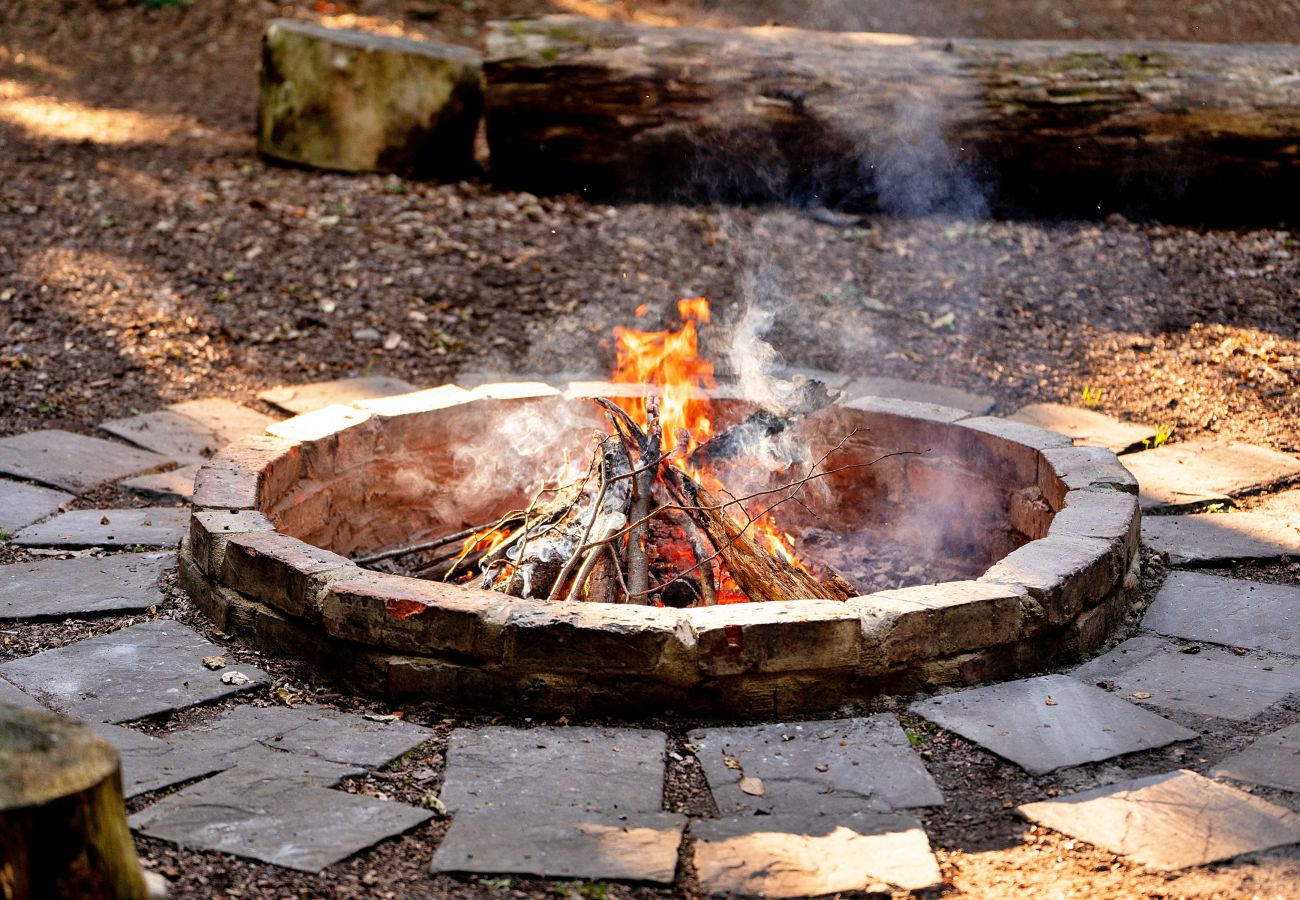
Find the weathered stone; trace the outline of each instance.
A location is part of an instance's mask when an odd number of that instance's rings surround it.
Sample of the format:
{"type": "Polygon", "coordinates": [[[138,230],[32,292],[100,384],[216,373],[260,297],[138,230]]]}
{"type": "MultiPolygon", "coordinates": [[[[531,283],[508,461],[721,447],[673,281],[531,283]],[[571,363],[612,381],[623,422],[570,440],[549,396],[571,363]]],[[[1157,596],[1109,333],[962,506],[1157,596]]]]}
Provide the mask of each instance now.
{"type": "Polygon", "coordinates": [[[1038,486],[1053,509],[1060,510],[1064,505],[1067,491],[1103,488],[1136,494],[1138,490],[1137,480],[1110,450],[1097,447],[1050,448],[1042,453],[1046,464],[1039,473],[1038,486]]]}
{"type": "Polygon", "coordinates": [[[722,816],[766,814],[841,815],[869,810],[883,812],[906,808],[941,805],[944,799],[893,715],[886,713],[864,718],[703,729],[688,734],[722,816]],[[747,778],[761,779],[763,794],[746,793],[741,780],[747,778]]]}
{"type": "Polygon", "coordinates": [[[1128,554],[1137,554],[1140,542],[1141,520],[1137,498],[1131,494],[1109,489],[1069,490],[1065,495],[1063,508],[1053,517],[1048,534],[1090,537],[1107,541],[1122,540],[1128,554]]]}
{"type": "Polygon", "coordinates": [[[1264,650],[1300,656],[1300,587],[1242,580],[1189,572],[1175,572],[1168,577],[1153,600],[1143,621],[1145,627],[1160,633],[1191,640],[1206,641],[1226,646],[1264,650]]]}
{"type": "Polygon", "coordinates": [[[840,602],[825,600],[805,600],[800,602],[732,604],[692,609],[687,620],[697,642],[700,671],[707,675],[732,675],[744,672],[780,672],[857,666],[861,656],[860,623],[857,609],[840,602]]]}
{"type": "Polygon", "coordinates": [[[1113,681],[1122,696],[1145,694],[1141,704],[1238,721],[1249,720],[1292,693],[1300,691],[1300,664],[1281,660],[1236,655],[1226,650],[1206,647],[1193,654],[1180,652],[1180,644],[1140,637],[1126,641],[1108,653],[1073,671],[1074,678],[1088,682],[1113,681]]]}
{"type": "Polygon", "coordinates": [[[354,566],[346,558],[309,545],[287,535],[270,532],[252,532],[232,536],[226,541],[221,570],[221,581],[223,585],[259,600],[292,615],[302,615],[308,604],[310,590],[315,581],[314,577],[354,566]]]}
{"type": "Polygon", "coordinates": [[[239,509],[252,509],[259,506],[259,500],[265,500],[264,507],[274,502],[285,489],[301,476],[301,445],[294,441],[274,435],[260,435],[244,438],[224,447],[201,467],[196,478],[193,502],[196,507],[239,509]]]}
{"type": "Polygon", "coordinates": [[[181,623],[157,619],[4,664],[0,674],[49,707],[93,722],[121,722],[196,705],[253,688],[267,679],[264,671],[242,664],[234,668],[248,678],[247,684],[226,684],[221,679],[231,668],[219,673],[203,667],[201,659],[224,651],[181,623]]]}
{"type": "Polygon", "coordinates": [[[1246,492],[1263,488],[1284,479],[1300,476],[1300,460],[1265,447],[1203,439],[1165,445],[1127,458],[1124,463],[1137,478],[1141,488],[1140,498],[1143,508],[1175,507],[1222,500],[1246,492]]]}
{"type": "Polygon", "coordinates": [[[950,387],[880,376],[867,376],[854,379],[842,388],[847,399],[852,400],[867,396],[894,398],[964,411],[968,414],[983,416],[994,406],[993,398],[950,387]]]}
{"type": "Polygon", "coordinates": [[[889,666],[894,666],[941,655],[949,655],[1013,642],[1019,639],[1025,623],[1022,608],[1028,592],[1020,585],[970,581],[960,581],[879,592],[846,602],[860,612],[862,628],[872,645],[883,645],[889,666]]]}
{"type": "Polygon", "coordinates": [[[149,413],[103,422],[99,427],[105,431],[139,446],[179,461],[200,462],[210,457],[228,443],[252,435],[261,434],[275,419],[231,401],[219,399],[204,399],[175,404],[149,413]]]}
{"type": "Polygon", "coordinates": [[[453,730],[449,743],[442,800],[452,812],[492,810],[514,811],[575,809],[607,816],[658,812],[662,806],[666,737],[663,732],[646,729],[586,727],[542,727],[530,729],[491,726],[478,729],[453,730]]]}
{"type": "Polygon", "coordinates": [[[67,503],[75,498],[73,494],[0,478],[0,530],[9,535],[58,511],[67,503]]]}
{"type": "Polygon", "coordinates": [[[1018,810],[1031,821],[1127,857],[1149,868],[1168,870],[1203,865],[1300,841],[1300,815],[1184,769],[1107,786],[1057,800],[1027,804],[1018,810]]]}
{"type": "Polygon", "coordinates": [[[148,553],[12,564],[0,567],[0,619],[52,618],[113,612],[143,611],[162,602],[163,598],[158,579],[175,563],[172,553],[148,553]]]}
{"type": "Polygon", "coordinates": [[[1142,540],[1153,550],[1166,554],[1173,565],[1209,565],[1247,559],[1266,560],[1300,555],[1300,529],[1264,513],[1252,512],[1227,513],[1172,516],[1147,516],[1142,521],[1142,540]]]}
{"type": "Polygon", "coordinates": [[[223,771],[236,763],[234,757],[174,747],[170,741],[131,730],[123,726],[100,724],[95,729],[118,750],[121,761],[123,793],[127,799],[179,783],[223,771]]]}
{"type": "MultiPolygon", "coordinates": [[[[317,441],[333,435],[346,428],[365,422],[372,415],[367,411],[339,404],[334,404],[299,415],[268,427],[268,433],[300,442],[317,441]]],[[[334,468],[339,469],[345,468],[336,464],[334,468]]]]}
{"type": "Polygon", "coordinates": [[[1300,488],[1278,492],[1266,498],[1254,511],[1273,515],[1293,525],[1300,525],[1300,488]]]}
{"type": "Polygon", "coordinates": [[[351,172],[392,172],[413,177],[462,176],[473,168],[473,139],[483,107],[480,56],[467,48],[428,41],[415,41],[356,30],[329,29],[301,21],[281,19],[270,22],[263,39],[258,118],[260,152],[267,156],[300,165],[351,172]]]}
{"type": "Polygon", "coordinates": [[[196,565],[205,573],[212,574],[218,573],[227,540],[235,534],[251,532],[274,532],[274,525],[261,513],[254,510],[202,509],[195,508],[190,518],[186,545],[196,565]]]}
{"type": "Polygon", "coordinates": [[[58,430],[25,432],[0,439],[0,474],[38,482],[78,493],[82,493],[104,484],[165,466],[172,462],[169,458],[119,443],[58,430]]]}
{"type": "Polygon", "coordinates": [[[119,488],[148,499],[158,502],[189,502],[194,494],[195,483],[201,464],[195,463],[161,473],[139,476],[119,482],[119,488]]]}
{"type": "Polygon", "coordinates": [[[149,508],[76,510],[62,513],[45,522],[29,526],[14,535],[14,542],[24,546],[47,547],[134,547],[174,547],[184,535],[189,514],[187,509],[171,507],[147,507],[149,508]]]}
{"type": "Polygon", "coordinates": [[[880,881],[907,892],[937,886],[943,878],[920,821],[906,816],[869,814],[825,817],[779,814],[769,816],[693,820],[692,827],[696,866],[702,889],[711,894],[748,895],[783,898],[823,895],[847,891],[861,891],[880,881]]]}
{"type": "Polygon", "coordinates": [[[963,419],[956,424],[954,451],[963,464],[998,484],[1013,487],[1040,485],[1040,464],[1043,450],[1069,448],[1073,445],[1070,438],[1027,424],[989,416],[963,419]]]}
{"type": "Polygon", "coordinates": [[[40,707],[36,699],[0,677],[0,703],[4,703],[21,706],[40,707]]]}
{"type": "Polygon", "coordinates": [[[1211,774],[1216,776],[1300,793],[1300,722],[1261,738],[1242,751],[1229,757],[1219,764],[1211,774]]]}
{"type": "Polygon", "coordinates": [[[913,703],[911,711],[1036,774],[1195,738],[1196,733],[1124,701],[1118,697],[1064,675],[1050,675],[962,691],[913,703]]]}
{"type": "Polygon", "coordinates": [[[354,402],[409,393],[419,390],[416,386],[402,380],[385,376],[367,376],[298,385],[282,385],[260,393],[258,398],[295,416],[335,404],[347,405],[354,402]]]}
{"type": "Polygon", "coordinates": [[[426,822],[431,814],[415,807],[319,787],[320,782],[331,783],[360,770],[307,757],[267,750],[251,751],[234,768],[166,797],[131,818],[131,826],[141,834],[187,847],[231,853],[302,871],[315,872],[380,841],[426,822]]]}
{"type": "Polygon", "coordinates": [[[432,872],[506,873],[597,880],[613,880],[670,884],[674,881],[685,816],[669,813],[637,813],[609,817],[578,811],[540,808],[509,810],[474,810],[458,813],[432,859],[432,872]]]}
{"type": "Polygon", "coordinates": [[[1028,423],[1068,436],[1078,444],[1102,446],[1116,453],[1138,450],[1155,438],[1157,429],[1152,426],[1125,422],[1098,411],[1055,403],[1038,403],[1025,406],[1010,416],[1011,420],[1028,423]]]}
{"type": "Polygon", "coordinates": [[[1050,624],[1060,624],[1071,620],[1083,609],[1093,605],[1111,592],[1122,577],[1124,565],[1121,540],[1107,541],[1079,536],[1050,534],[1046,538],[1031,542],[1016,550],[988,570],[980,580],[996,584],[1023,585],[1041,606],[1050,624]]]}

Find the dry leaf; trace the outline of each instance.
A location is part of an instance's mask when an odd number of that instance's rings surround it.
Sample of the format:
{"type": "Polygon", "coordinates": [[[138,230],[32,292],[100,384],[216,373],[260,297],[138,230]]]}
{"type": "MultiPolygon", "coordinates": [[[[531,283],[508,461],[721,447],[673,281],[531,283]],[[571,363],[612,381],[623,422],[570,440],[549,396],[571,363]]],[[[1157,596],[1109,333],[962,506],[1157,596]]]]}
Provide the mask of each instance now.
{"type": "Polygon", "coordinates": [[[1049,695],[1046,696],[1044,701],[1045,705],[1049,706],[1053,706],[1057,705],[1057,701],[1049,695]]]}
{"type": "Polygon", "coordinates": [[[247,685],[251,680],[248,676],[238,671],[232,671],[222,674],[220,679],[223,684],[237,686],[247,685]]]}
{"type": "Polygon", "coordinates": [[[394,714],[383,714],[368,713],[363,714],[363,718],[370,721],[379,722],[387,722],[398,721],[400,717],[394,714]]]}
{"type": "Polygon", "coordinates": [[[740,779],[739,785],[741,790],[746,794],[754,796],[763,796],[765,792],[764,786],[762,780],[756,777],[748,776],[740,779]]]}
{"type": "Polygon", "coordinates": [[[820,772],[824,772],[828,771],[829,767],[828,763],[818,763],[815,767],[816,771],[820,772]]]}
{"type": "Polygon", "coordinates": [[[107,525],[111,524],[110,520],[107,516],[103,516],[100,521],[100,525],[107,525]]]}
{"type": "Polygon", "coordinates": [[[743,766],[739,761],[732,757],[724,755],[724,765],[728,768],[743,771],[743,766]]]}
{"type": "Polygon", "coordinates": [[[1131,699],[1140,700],[1148,699],[1153,695],[1149,692],[1143,691],[1137,691],[1130,695],[1131,699]]]}
{"type": "Polygon", "coordinates": [[[225,657],[220,655],[215,655],[202,658],[202,664],[207,668],[211,670],[215,670],[223,668],[227,665],[227,661],[225,657]]]}

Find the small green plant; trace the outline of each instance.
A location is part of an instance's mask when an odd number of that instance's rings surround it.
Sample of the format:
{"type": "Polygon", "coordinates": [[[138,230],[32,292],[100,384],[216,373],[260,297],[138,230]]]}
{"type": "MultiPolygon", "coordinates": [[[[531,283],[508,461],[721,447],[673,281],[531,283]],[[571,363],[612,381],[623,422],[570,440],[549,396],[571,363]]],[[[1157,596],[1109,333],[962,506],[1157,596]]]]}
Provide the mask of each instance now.
{"type": "Polygon", "coordinates": [[[0,528],[0,542],[5,542],[11,539],[11,534],[6,530],[0,528]]]}
{"type": "Polygon", "coordinates": [[[1175,431],[1176,426],[1169,424],[1162,424],[1157,428],[1157,432],[1152,438],[1144,439],[1143,442],[1144,449],[1154,449],[1166,444],[1175,431]]]}
{"type": "Polygon", "coordinates": [[[1103,392],[1101,388],[1095,388],[1090,385],[1085,385],[1082,392],[1082,402],[1085,407],[1094,408],[1100,406],[1102,400],[1103,392]]]}
{"type": "Polygon", "coordinates": [[[168,8],[187,8],[190,4],[192,0],[144,0],[143,4],[146,9],[154,10],[168,8]]]}
{"type": "Polygon", "coordinates": [[[492,892],[503,890],[510,888],[512,884],[512,879],[505,877],[499,878],[480,878],[477,883],[483,887],[492,892]]]}
{"type": "Polygon", "coordinates": [[[906,727],[905,732],[909,745],[913,748],[919,748],[925,741],[925,737],[920,731],[912,727],[906,727]]]}
{"type": "Polygon", "coordinates": [[[53,403],[48,399],[46,399],[41,401],[38,407],[39,412],[46,414],[53,412],[53,403]]]}

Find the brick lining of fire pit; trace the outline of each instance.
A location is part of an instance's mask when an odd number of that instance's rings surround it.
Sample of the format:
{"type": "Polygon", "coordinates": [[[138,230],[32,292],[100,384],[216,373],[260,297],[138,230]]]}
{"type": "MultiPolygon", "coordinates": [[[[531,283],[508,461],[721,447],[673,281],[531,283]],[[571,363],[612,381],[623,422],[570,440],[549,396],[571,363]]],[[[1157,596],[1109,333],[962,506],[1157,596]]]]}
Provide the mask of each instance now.
{"type": "Polygon", "coordinates": [[[490,385],[471,392],[452,386],[313,412],[273,427],[274,433],[223,449],[199,473],[189,534],[181,549],[182,583],[217,625],[270,653],[295,657],[328,671],[355,690],[403,703],[426,700],[470,708],[544,714],[658,712],[754,717],[779,716],[829,709],[869,697],[1012,677],[1085,655],[1099,647],[1137,593],[1139,525],[1135,481],[1109,450],[1071,446],[1070,439],[1031,426],[925,404],[867,396],[840,403],[831,418],[861,427],[879,447],[924,446],[930,453],[891,463],[850,488],[862,500],[843,515],[868,515],[871,509],[911,510],[937,489],[952,497],[932,526],[940,545],[973,553],[984,571],[967,580],[878,592],[843,602],[812,600],[681,609],[576,602],[556,604],[360,569],[345,555],[396,546],[501,507],[504,498],[484,496],[482,510],[445,509],[450,448],[475,429],[526,406],[541,417],[589,405],[581,398],[617,392],[617,387],[573,384],[565,395],[543,385],[490,385]]]}

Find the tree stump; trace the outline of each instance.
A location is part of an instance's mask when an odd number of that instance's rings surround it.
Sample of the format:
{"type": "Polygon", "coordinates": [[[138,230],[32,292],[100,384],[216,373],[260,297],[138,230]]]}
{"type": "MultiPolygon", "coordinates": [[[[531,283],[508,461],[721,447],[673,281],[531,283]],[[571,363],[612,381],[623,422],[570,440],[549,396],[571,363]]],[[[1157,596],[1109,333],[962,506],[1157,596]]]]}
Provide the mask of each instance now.
{"type": "Polygon", "coordinates": [[[807,32],[788,28],[717,29],[651,26],[552,16],[490,23],[485,62],[487,125],[494,181],[535,191],[560,190],[654,198],[790,202],[854,208],[878,206],[897,213],[980,212],[986,200],[1008,207],[1165,210],[1232,214],[1271,209],[1293,214],[1300,190],[1300,48],[1293,45],[1225,45],[1152,42],[944,40],[900,35],[807,32]]]}
{"type": "Polygon", "coordinates": [[[117,751],[92,729],[40,709],[0,704],[0,898],[7,900],[44,900],[50,898],[105,898],[142,900],[150,895],[127,825],[117,751]]]}

